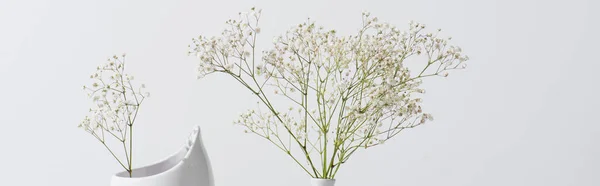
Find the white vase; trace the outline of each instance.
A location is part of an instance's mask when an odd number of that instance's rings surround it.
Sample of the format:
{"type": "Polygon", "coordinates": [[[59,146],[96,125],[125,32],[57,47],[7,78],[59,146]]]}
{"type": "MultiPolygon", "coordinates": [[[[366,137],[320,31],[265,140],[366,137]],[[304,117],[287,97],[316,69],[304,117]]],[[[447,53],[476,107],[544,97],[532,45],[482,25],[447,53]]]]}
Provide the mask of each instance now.
{"type": "Polygon", "coordinates": [[[314,186],[334,186],[335,184],[335,179],[325,179],[315,178],[311,178],[311,185],[314,186]]]}
{"type": "Polygon", "coordinates": [[[207,155],[201,139],[200,127],[196,125],[185,146],[180,150],[167,158],[154,164],[135,169],[132,172],[132,177],[129,177],[129,172],[120,172],[112,176],[111,182],[111,186],[214,186],[213,180],[212,169],[207,155]]]}

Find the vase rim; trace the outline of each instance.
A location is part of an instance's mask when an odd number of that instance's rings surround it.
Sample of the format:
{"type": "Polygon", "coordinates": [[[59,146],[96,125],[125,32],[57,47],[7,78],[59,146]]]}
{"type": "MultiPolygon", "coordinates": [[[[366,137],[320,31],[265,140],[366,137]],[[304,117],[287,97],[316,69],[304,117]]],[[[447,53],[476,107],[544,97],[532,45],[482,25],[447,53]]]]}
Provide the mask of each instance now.
{"type": "Polygon", "coordinates": [[[187,143],[176,152],[160,160],[148,165],[133,169],[133,171],[138,171],[156,166],[165,163],[170,163],[170,165],[165,167],[167,168],[160,172],[153,173],[153,174],[129,177],[127,171],[122,171],[117,173],[112,176],[113,179],[132,180],[155,178],[173,171],[178,168],[182,166],[184,161],[188,158],[192,150],[192,147],[199,141],[201,141],[200,136],[200,126],[195,126],[191,137],[195,140],[191,141],[185,142],[187,143]]]}
{"type": "Polygon", "coordinates": [[[313,178],[311,179],[318,180],[334,180],[336,179],[322,178],[313,178]]]}

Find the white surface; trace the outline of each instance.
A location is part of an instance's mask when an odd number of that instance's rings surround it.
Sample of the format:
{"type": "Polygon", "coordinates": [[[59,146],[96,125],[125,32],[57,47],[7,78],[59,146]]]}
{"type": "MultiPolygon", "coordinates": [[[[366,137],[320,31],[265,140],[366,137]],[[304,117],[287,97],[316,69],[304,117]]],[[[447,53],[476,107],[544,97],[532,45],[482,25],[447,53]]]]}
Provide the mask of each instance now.
{"type": "Polygon", "coordinates": [[[206,147],[210,157],[217,186],[253,185],[276,186],[282,185],[299,186],[310,184],[310,179],[283,154],[264,140],[243,133],[241,128],[231,124],[238,114],[254,106],[254,98],[235,82],[223,76],[213,76],[199,81],[195,80],[196,59],[186,56],[187,45],[199,34],[217,35],[224,26],[224,21],[254,5],[263,8],[262,47],[271,42],[271,37],[310,17],[329,28],[337,28],[342,34],[356,31],[363,10],[401,27],[413,19],[426,24],[431,28],[442,28],[472,59],[467,70],[451,74],[449,78],[428,81],[424,108],[437,119],[427,125],[406,132],[385,145],[358,153],[338,172],[336,186],[382,185],[443,186],[531,186],[600,185],[600,123],[597,116],[600,106],[600,94],[598,50],[600,27],[599,2],[591,0],[554,1],[512,0],[484,1],[476,0],[350,1],[322,1],[318,0],[270,1],[229,0],[223,1],[80,1],[70,0],[41,1],[1,0],[0,5],[0,136],[2,185],[106,186],[114,172],[121,171],[120,167],[95,139],[76,127],[86,113],[89,103],[81,86],[90,82],[86,78],[107,56],[127,51],[131,73],[136,75],[136,81],[146,83],[152,95],[142,106],[135,133],[134,164],[140,166],[155,162],[177,150],[186,138],[190,127],[198,124],[202,126],[206,147]]]}

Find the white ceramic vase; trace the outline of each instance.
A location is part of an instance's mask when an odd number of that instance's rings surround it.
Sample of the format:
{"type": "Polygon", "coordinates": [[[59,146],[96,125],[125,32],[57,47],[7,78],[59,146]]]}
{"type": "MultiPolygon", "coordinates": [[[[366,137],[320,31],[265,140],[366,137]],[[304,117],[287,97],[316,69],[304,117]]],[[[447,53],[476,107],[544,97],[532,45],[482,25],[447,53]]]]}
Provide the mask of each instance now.
{"type": "Polygon", "coordinates": [[[201,139],[200,127],[196,125],[186,145],[180,150],[169,157],[154,164],[135,169],[132,172],[132,177],[125,171],[113,175],[111,181],[111,186],[214,186],[212,170],[209,160],[201,139]]]}
{"type": "Polygon", "coordinates": [[[335,184],[335,179],[323,179],[315,178],[311,178],[311,185],[314,186],[334,186],[335,184]]]}

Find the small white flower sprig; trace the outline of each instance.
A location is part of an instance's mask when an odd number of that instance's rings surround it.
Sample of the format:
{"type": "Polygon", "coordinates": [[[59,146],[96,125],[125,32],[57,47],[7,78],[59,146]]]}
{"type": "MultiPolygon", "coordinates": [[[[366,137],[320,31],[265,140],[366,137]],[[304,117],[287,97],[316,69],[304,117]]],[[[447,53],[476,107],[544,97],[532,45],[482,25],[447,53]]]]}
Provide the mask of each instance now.
{"type": "Polygon", "coordinates": [[[89,86],[82,87],[88,92],[87,94],[93,101],[94,105],[89,110],[90,114],[79,124],[79,128],[82,128],[96,138],[111,154],[126,171],[132,176],[132,171],[133,127],[140,107],[145,98],[149,97],[149,93],[144,91],[146,85],[142,84],[138,87],[132,85],[132,81],[135,77],[125,74],[125,53],[121,56],[114,56],[108,59],[107,63],[97,67],[97,71],[89,76],[94,82],[89,86]],[[121,158],[113,151],[115,147],[111,148],[108,142],[109,137],[121,143],[124,153],[125,158],[121,158]]]}
{"type": "Polygon", "coordinates": [[[333,179],[341,166],[358,149],[364,149],[382,144],[406,129],[413,128],[433,119],[431,115],[422,111],[419,95],[425,92],[420,86],[423,78],[432,76],[447,77],[449,71],[464,68],[468,57],[463,55],[460,47],[449,45],[450,38],[438,37],[440,30],[432,33],[425,33],[426,25],[411,22],[407,31],[401,30],[387,23],[382,23],[368,13],[362,14],[362,26],[356,35],[342,37],[337,35],[335,30],[327,30],[311,21],[299,24],[274,40],[274,48],[263,52],[260,58],[256,53],[256,38],[260,31],[258,24],[262,11],[253,8],[247,13],[240,13],[240,19],[227,21],[227,28],[222,33],[222,37],[206,37],[202,36],[193,39],[189,54],[197,56],[200,61],[198,69],[199,78],[214,73],[226,74],[239,82],[260,100],[261,106],[267,108],[268,112],[262,112],[260,108],[241,115],[240,119],[234,123],[244,126],[247,132],[254,133],[266,139],[290,156],[306,173],[315,178],[333,179]],[[422,68],[413,73],[405,65],[409,59],[423,60],[422,68]],[[290,102],[274,104],[276,98],[282,98],[290,102]]]}

